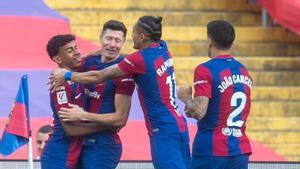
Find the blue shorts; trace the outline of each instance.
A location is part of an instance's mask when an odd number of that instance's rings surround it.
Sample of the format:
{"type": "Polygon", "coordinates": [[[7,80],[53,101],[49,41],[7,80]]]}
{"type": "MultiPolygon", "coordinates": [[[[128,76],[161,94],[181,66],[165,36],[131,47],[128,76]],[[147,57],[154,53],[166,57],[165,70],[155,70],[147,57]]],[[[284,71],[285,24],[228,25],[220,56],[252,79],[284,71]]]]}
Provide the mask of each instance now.
{"type": "Polygon", "coordinates": [[[80,162],[83,169],[115,169],[117,166],[120,160],[122,152],[122,145],[120,144],[104,144],[102,145],[96,144],[92,145],[84,145],[82,150],[81,157],[81,162],[80,162]]]}
{"type": "Polygon", "coordinates": [[[189,167],[190,159],[189,138],[188,132],[180,133],[165,134],[161,134],[158,132],[153,134],[155,135],[150,136],[151,149],[152,161],[155,168],[156,169],[188,169],[189,167]]]}
{"type": "Polygon", "coordinates": [[[248,169],[249,154],[242,154],[244,155],[240,155],[227,157],[213,156],[209,157],[205,156],[200,157],[193,157],[191,163],[191,169],[204,169],[202,168],[209,169],[248,169]]]}

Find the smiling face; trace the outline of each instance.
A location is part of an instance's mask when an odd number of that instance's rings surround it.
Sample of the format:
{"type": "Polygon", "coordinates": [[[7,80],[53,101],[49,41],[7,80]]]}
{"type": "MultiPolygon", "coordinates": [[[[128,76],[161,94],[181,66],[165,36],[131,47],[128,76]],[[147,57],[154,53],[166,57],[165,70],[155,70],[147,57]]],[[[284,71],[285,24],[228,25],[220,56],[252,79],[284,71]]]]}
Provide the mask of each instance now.
{"type": "Polygon", "coordinates": [[[121,31],[116,30],[106,29],[102,34],[100,38],[101,47],[101,53],[103,57],[105,57],[106,60],[113,60],[119,55],[120,51],[124,44],[125,39],[124,37],[124,33],[121,31]]]}
{"type": "Polygon", "coordinates": [[[75,70],[80,66],[81,62],[81,57],[80,53],[77,48],[76,42],[74,41],[72,41],[61,47],[60,46],[58,54],[52,58],[60,67],[65,68],[71,70],[75,70]]]}

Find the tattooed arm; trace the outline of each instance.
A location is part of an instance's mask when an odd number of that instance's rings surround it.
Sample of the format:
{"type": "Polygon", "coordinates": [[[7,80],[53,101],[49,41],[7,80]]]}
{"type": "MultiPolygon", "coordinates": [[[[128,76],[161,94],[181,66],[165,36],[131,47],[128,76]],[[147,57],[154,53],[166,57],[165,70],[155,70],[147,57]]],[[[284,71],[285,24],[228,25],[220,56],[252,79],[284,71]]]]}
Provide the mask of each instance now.
{"type": "Polygon", "coordinates": [[[194,118],[198,120],[201,120],[206,114],[207,109],[209,101],[209,98],[205,96],[198,96],[193,99],[192,96],[192,88],[190,87],[181,87],[180,89],[179,87],[178,93],[179,99],[185,103],[186,107],[185,109],[186,113],[187,116],[190,117],[194,118]]]}

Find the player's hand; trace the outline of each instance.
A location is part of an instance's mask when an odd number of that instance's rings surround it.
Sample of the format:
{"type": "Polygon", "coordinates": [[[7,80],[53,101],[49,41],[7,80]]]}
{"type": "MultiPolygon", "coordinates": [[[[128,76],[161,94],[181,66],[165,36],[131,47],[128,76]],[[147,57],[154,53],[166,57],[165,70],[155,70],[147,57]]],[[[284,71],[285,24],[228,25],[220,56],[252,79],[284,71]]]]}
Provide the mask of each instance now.
{"type": "Polygon", "coordinates": [[[183,87],[179,87],[179,88],[177,92],[178,98],[185,103],[188,99],[192,97],[192,87],[190,86],[187,86],[183,87]]]}
{"type": "Polygon", "coordinates": [[[59,116],[62,121],[80,121],[84,120],[84,115],[86,112],[80,107],[76,105],[68,103],[69,107],[70,108],[64,108],[64,107],[60,109],[59,113],[58,111],[59,116]]]}
{"type": "Polygon", "coordinates": [[[65,73],[69,70],[61,68],[57,68],[53,70],[50,75],[48,79],[49,79],[49,82],[47,84],[51,86],[49,88],[53,93],[57,88],[58,87],[64,84],[65,82],[65,73]]]}
{"type": "Polygon", "coordinates": [[[187,117],[192,117],[192,113],[188,110],[187,106],[185,106],[184,110],[187,117]]]}

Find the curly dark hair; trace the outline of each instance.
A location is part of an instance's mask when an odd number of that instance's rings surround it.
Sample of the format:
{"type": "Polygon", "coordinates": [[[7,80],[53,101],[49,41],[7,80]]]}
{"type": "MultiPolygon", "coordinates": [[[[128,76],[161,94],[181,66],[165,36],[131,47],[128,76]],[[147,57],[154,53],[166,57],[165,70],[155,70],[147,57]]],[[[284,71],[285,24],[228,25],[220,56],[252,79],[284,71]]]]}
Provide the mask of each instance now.
{"type": "Polygon", "coordinates": [[[59,51],[59,48],[65,45],[70,42],[75,40],[75,36],[71,34],[58,34],[60,35],[56,35],[51,38],[48,42],[46,49],[47,49],[47,52],[51,59],[53,58],[53,56],[57,55],[59,51]]]}

